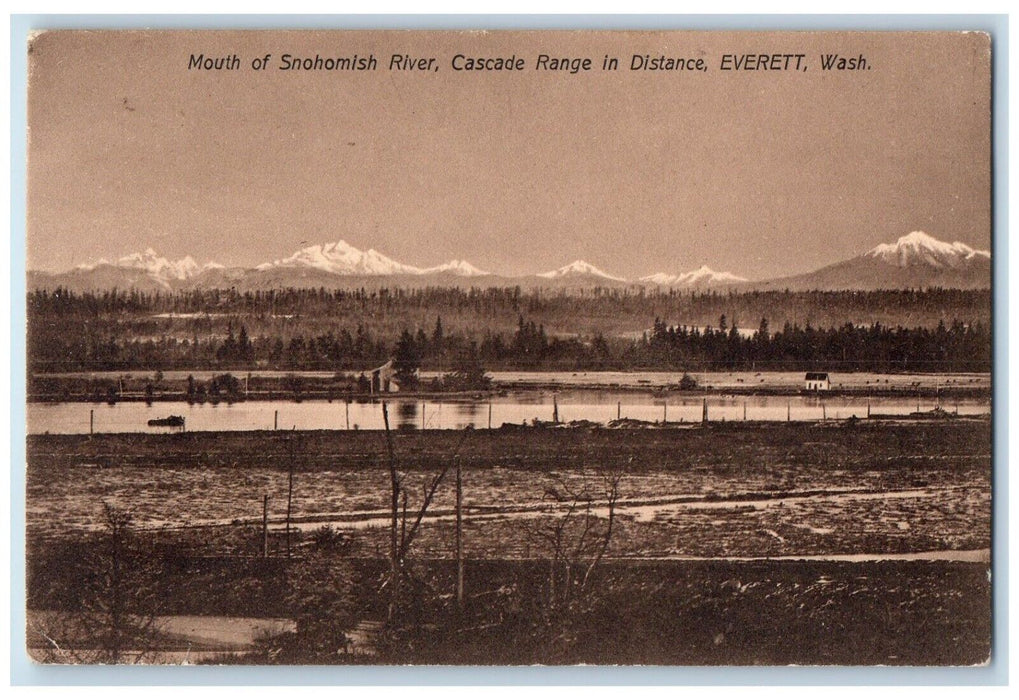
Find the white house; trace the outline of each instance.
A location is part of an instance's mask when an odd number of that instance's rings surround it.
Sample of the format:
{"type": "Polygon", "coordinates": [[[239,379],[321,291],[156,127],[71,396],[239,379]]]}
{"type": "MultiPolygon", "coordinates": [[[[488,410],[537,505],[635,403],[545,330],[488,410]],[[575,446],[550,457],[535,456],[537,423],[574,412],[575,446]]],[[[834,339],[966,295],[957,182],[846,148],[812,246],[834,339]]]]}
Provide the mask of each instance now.
{"type": "Polygon", "coordinates": [[[805,376],[805,389],[809,391],[829,391],[831,385],[828,373],[822,372],[808,372],[805,376]]]}

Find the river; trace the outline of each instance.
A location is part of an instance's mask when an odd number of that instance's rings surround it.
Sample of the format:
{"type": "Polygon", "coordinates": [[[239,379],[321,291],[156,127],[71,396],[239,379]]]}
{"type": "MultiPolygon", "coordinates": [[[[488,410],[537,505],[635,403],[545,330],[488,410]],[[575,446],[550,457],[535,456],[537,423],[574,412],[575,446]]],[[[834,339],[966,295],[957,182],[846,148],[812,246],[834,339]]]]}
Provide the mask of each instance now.
{"type": "MultiPolygon", "coordinates": [[[[906,416],[913,411],[934,409],[934,400],[901,397],[789,396],[744,396],[688,395],[663,398],[650,392],[598,390],[531,391],[515,391],[489,398],[455,400],[388,398],[391,428],[400,429],[461,429],[469,425],[482,428],[558,418],[562,422],[582,420],[604,423],[617,418],[676,423],[701,422],[706,404],[709,421],[809,421],[865,418],[869,413],[906,416]]],[[[245,431],[282,429],[315,430],[378,430],[384,428],[381,399],[351,401],[256,401],[191,404],[185,402],[62,403],[28,403],[27,414],[28,433],[74,434],[101,433],[164,432],[176,429],[148,427],[147,420],[175,415],[185,417],[187,431],[245,431]]],[[[966,417],[990,413],[989,401],[964,400],[943,404],[943,409],[966,417]]]]}

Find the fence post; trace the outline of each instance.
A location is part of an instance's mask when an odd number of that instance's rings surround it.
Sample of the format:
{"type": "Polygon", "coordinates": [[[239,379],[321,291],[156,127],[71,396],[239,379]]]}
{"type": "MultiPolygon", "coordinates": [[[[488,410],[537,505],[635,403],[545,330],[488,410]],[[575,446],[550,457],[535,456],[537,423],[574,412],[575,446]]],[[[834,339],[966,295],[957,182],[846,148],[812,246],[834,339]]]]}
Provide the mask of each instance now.
{"type": "Polygon", "coordinates": [[[288,438],[289,448],[288,488],[286,518],[286,544],[287,558],[289,559],[291,555],[291,523],[293,482],[295,462],[294,445],[294,440],[297,438],[293,435],[288,438]]]}
{"type": "Polygon", "coordinates": [[[264,494],[263,497],[262,538],[262,557],[265,558],[268,556],[268,532],[267,528],[268,518],[268,502],[269,498],[268,494],[264,494]]]}
{"type": "Polygon", "coordinates": [[[458,609],[462,609],[463,605],[464,589],[464,564],[463,549],[462,526],[462,472],[459,456],[454,458],[456,462],[456,528],[457,572],[457,583],[456,596],[458,609]]]}

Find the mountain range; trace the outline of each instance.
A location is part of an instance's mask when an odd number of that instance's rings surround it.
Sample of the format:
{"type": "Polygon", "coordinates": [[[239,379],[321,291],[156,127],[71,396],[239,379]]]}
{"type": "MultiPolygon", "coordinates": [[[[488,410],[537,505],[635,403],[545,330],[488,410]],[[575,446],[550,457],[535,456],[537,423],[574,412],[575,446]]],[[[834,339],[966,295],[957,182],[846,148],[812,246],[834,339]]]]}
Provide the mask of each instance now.
{"type": "Polygon", "coordinates": [[[287,257],[248,268],[230,267],[211,262],[200,266],[190,255],[172,262],[150,249],[111,261],[104,259],[58,273],[28,271],[29,289],[62,287],[74,291],[120,288],[153,291],[205,288],[235,288],[241,291],[296,287],[355,288],[447,286],[468,287],[505,287],[577,289],[599,287],[636,287],[678,289],[716,289],[740,291],[777,289],[802,290],[859,290],[939,287],[969,289],[990,288],[990,254],[958,242],[947,243],[917,230],[889,244],[882,244],[862,254],[808,273],[776,279],[751,281],[727,272],[717,272],[706,266],[678,274],[659,272],[632,281],[608,273],[580,259],[555,270],[523,276],[501,276],[478,268],[463,259],[424,269],[399,262],[373,249],[363,251],[343,241],[306,247],[287,257]]]}

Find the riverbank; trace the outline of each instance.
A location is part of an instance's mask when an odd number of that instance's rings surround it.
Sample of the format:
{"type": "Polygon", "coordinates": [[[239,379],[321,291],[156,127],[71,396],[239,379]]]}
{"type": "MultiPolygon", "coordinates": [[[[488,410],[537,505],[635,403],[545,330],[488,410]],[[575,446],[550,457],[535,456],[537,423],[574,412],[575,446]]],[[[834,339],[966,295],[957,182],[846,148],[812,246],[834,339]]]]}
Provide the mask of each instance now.
{"type": "MultiPolygon", "coordinates": [[[[469,391],[439,391],[431,389],[442,375],[438,372],[421,372],[421,389],[395,394],[404,398],[455,400],[484,399],[512,392],[605,391],[628,393],[651,392],[661,397],[714,396],[818,396],[871,398],[898,397],[951,400],[990,399],[991,374],[927,374],[831,373],[829,390],[806,390],[803,372],[533,372],[505,371],[488,373],[492,386],[469,391]]],[[[239,369],[218,371],[114,372],[36,374],[29,377],[27,393],[30,402],[165,402],[220,403],[262,400],[287,401],[317,400],[342,401],[368,400],[379,394],[366,386],[358,387],[357,377],[350,373],[259,371],[239,369]]]]}

